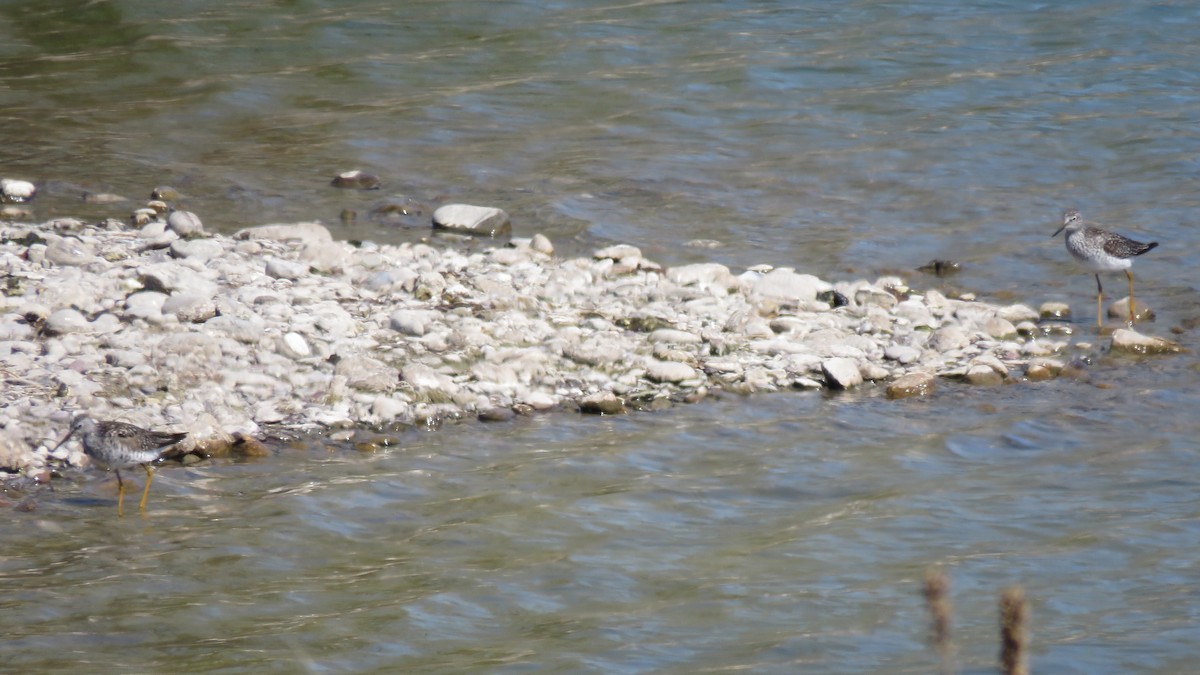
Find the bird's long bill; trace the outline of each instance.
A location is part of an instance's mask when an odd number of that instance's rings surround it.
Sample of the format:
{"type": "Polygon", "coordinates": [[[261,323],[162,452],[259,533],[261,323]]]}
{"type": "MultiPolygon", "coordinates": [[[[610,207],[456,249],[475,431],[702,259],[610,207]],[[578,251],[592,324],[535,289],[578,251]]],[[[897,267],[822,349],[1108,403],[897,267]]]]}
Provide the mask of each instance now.
{"type": "Polygon", "coordinates": [[[1066,225],[1065,224],[1059,228],[1052,234],[1052,238],[1056,236],[1060,233],[1065,229],[1066,225]]]}
{"type": "Polygon", "coordinates": [[[52,448],[50,452],[54,452],[55,451],[64,444],[73,436],[74,430],[72,430],[53,448],[52,448]]]}

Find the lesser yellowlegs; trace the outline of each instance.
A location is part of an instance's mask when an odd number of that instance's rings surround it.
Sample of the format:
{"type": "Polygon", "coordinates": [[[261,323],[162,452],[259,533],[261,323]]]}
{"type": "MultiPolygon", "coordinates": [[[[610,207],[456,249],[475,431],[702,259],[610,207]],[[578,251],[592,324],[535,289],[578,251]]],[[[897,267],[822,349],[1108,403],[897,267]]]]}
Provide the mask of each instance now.
{"type": "Polygon", "coordinates": [[[139,508],[144,511],[153,474],[151,463],[161,458],[169,448],[183,440],[188,434],[149,431],[128,423],[113,421],[96,421],[84,414],[73,418],[68,434],[55,448],[59,447],[76,434],[80,434],[84,452],[103,468],[115,470],[118,482],[118,515],[122,515],[123,497],[125,488],[119,469],[126,466],[141,465],[146,470],[147,478],[139,508]]]}
{"type": "Polygon", "coordinates": [[[1129,316],[1131,325],[1136,321],[1136,310],[1134,298],[1134,278],[1130,270],[1133,257],[1146,253],[1157,246],[1157,242],[1143,243],[1128,238],[1122,235],[1085,224],[1078,210],[1066,210],[1063,216],[1063,224],[1052,236],[1056,236],[1066,230],[1065,243],[1067,249],[1072,256],[1095,274],[1097,285],[1097,327],[1102,326],[1102,301],[1103,293],[1099,273],[1106,272],[1124,271],[1129,281],[1129,316]]]}

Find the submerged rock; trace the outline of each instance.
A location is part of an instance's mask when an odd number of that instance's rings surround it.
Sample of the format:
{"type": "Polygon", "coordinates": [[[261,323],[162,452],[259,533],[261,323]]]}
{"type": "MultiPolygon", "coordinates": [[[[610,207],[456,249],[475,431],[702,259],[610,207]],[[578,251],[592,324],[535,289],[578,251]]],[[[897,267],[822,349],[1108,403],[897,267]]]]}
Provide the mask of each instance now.
{"type": "Polygon", "coordinates": [[[1111,348],[1115,351],[1147,355],[1152,354],[1174,354],[1186,351],[1182,346],[1175,342],[1164,338],[1144,335],[1134,330],[1128,329],[1118,329],[1113,332],[1111,340],[1111,348]]]}
{"type": "Polygon", "coordinates": [[[379,177],[360,170],[351,170],[342,173],[332,179],[331,184],[333,187],[345,189],[372,190],[380,189],[383,183],[379,177]]]}
{"type": "MultiPolygon", "coordinates": [[[[1109,305],[1106,312],[1109,317],[1113,318],[1117,318],[1125,322],[1130,322],[1130,298],[1127,296],[1109,305]]],[[[1139,322],[1152,321],[1156,318],[1155,313],[1151,307],[1143,302],[1139,301],[1135,301],[1136,315],[1134,319],[1139,322]]]]}

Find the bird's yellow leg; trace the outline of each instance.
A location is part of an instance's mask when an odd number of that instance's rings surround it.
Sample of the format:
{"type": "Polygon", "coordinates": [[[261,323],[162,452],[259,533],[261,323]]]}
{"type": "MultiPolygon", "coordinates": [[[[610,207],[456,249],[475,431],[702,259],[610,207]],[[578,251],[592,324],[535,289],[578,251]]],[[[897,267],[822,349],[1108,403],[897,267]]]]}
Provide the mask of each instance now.
{"type": "Polygon", "coordinates": [[[1101,282],[1098,274],[1095,275],[1097,283],[1097,324],[1098,330],[1102,328],[1102,299],[1103,295],[1101,282]]]}
{"type": "Polygon", "coordinates": [[[118,469],[115,471],[118,481],[118,515],[119,517],[123,516],[123,499],[125,488],[118,469]]]}
{"type": "Polygon", "coordinates": [[[1136,323],[1136,311],[1134,297],[1134,278],[1129,270],[1124,270],[1129,282],[1129,302],[1130,324],[1131,326],[1136,323]]]}
{"type": "Polygon", "coordinates": [[[145,512],[148,494],[153,476],[153,469],[148,463],[144,465],[147,475],[147,480],[139,506],[140,511],[145,512]]]}

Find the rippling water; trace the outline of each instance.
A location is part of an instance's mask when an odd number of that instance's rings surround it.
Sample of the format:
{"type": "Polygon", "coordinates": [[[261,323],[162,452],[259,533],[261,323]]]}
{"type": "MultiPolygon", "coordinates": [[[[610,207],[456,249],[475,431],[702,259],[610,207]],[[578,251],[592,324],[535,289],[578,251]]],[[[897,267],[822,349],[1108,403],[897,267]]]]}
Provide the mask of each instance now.
{"type": "MultiPolygon", "coordinates": [[[[1070,301],[1083,339],[1091,339],[1091,277],[1074,268],[1052,233],[1064,206],[1162,246],[1138,262],[1139,298],[1160,313],[1149,329],[1197,349],[1192,219],[1200,141],[1200,8],[1191,3],[1033,2],[375,2],[76,2],[0,3],[0,174],[42,182],[34,216],[124,217],[156,185],[175,185],[212,230],[317,217],[343,237],[398,241],[427,237],[428,208],[452,199],[508,209],[520,236],[544,231],[566,253],[609,241],[632,242],[657,261],[792,265],[832,279],[902,272],[917,286],[946,284],[1007,302],[1070,301]],[[394,194],[426,208],[421,218],[390,225],[367,218],[372,204],[394,194]],[[384,177],[385,191],[355,194],[327,186],[334,173],[357,166],[384,177]],[[967,270],[946,283],[910,271],[935,256],[963,261],[967,270]],[[125,194],[130,205],[84,205],[87,191],[125,194]],[[360,213],[352,225],[337,221],[344,208],[360,213]]],[[[0,627],[7,638],[2,670],[176,671],[667,672],[934,672],[918,587],[926,567],[939,564],[952,576],[958,661],[966,672],[990,672],[996,653],[996,595],[1005,585],[1023,584],[1032,602],[1033,670],[1060,673],[1182,672],[1192,669],[1200,628],[1195,559],[1200,552],[1195,355],[1141,360],[1094,355],[1088,378],[974,390],[947,384],[931,400],[888,402],[869,389],[849,396],[790,393],[718,400],[611,420],[558,415],[401,434],[402,446],[364,455],[341,443],[280,447],[276,458],[162,470],[145,517],[114,518],[112,483],[80,471],[0,523],[0,627]]]]}

